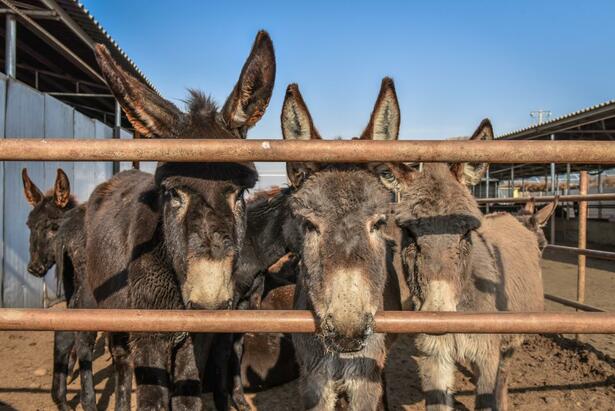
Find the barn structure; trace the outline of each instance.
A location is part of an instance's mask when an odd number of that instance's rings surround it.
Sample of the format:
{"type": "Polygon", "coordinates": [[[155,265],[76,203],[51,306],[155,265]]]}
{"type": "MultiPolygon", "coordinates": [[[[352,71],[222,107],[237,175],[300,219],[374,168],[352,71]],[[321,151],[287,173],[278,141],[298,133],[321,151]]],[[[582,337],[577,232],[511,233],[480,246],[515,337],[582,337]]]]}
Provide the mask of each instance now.
{"type": "MultiPolygon", "coordinates": [[[[577,194],[579,187],[579,171],[584,170],[589,172],[590,178],[588,194],[615,193],[615,169],[593,164],[492,164],[484,180],[472,190],[477,198],[492,198],[497,201],[484,205],[488,211],[502,210],[511,211],[511,204],[498,204],[497,198],[509,197],[577,194]]],[[[503,134],[495,138],[505,140],[576,140],[610,141],[615,139],[615,99],[589,107],[558,117],[546,122],[503,134]]],[[[602,201],[589,204],[588,221],[588,237],[596,245],[609,248],[615,241],[615,201],[602,201]]],[[[575,215],[575,206],[571,204],[560,204],[560,211],[552,220],[546,231],[553,244],[557,242],[568,243],[576,241],[577,237],[575,215]]]]}
{"type": "MultiPolygon", "coordinates": [[[[92,51],[96,42],[105,44],[117,61],[130,73],[153,88],[150,82],[85,8],[75,0],[3,0],[0,11],[4,15],[0,18],[1,52],[4,74],[0,74],[0,132],[2,137],[25,138],[88,138],[95,139],[132,138],[133,134],[126,119],[101,76],[92,51]]],[[[44,280],[31,276],[26,269],[28,259],[28,231],[25,224],[30,208],[22,193],[21,169],[26,167],[31,178],[42,191],[51,188],[54,182],[57,168],[61,167],[69,176],[72,191],[80,201],[86,200],[94,187],[111,176],[117,170],[132,167],[130,162],[119,164],[85,162],[5,162],[0,169],[0,176],[2,180],[0,200],[1,253],[2,267],[0,274],[0,305],[4,307],[39,307],[51,303],[60,297],[54,274],[49,272],[44,280]]]]}

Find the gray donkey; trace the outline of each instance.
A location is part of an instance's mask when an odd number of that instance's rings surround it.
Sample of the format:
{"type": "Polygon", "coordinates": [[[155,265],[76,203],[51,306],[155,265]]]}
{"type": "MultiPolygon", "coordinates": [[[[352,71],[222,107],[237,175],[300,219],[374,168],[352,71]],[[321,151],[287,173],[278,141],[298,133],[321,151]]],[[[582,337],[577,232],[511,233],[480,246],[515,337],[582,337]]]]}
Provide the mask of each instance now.
{"type": "MultiPolygon", "coordinates": [[[[402,194],[396,217],[398,225],[403,228],[402,255],[405,274],[419,311],[468,311],[493,312],[500,311],[535,312],[543,310],[543,291],[540,263],[541,254],[536,235],[525,227],[512,214],[502,213],[483,216],[466,185],[479,182],[488,164],[459,163],[455,164],[431,163],[418,170],[402,164],[380,166],[381,180],[402,194]]],[[[421,354],[419,363],[427,410],[452,410],[455,362],[469,362],[474,368],[477,384],[476,409],[502,410],[507,408],[507,379],[509,362],[514,350],[523,341],[519,335],[493,335],[448,334],[439,336],[422,334],[416,337],[416,345],[421,354]]],[[[470,139],[493,139],[493,133],[490,121],[484,120],[470,139]]]]}
{"type": "MultiPolygon", "coordinates": [[[[308,163],[287,163],[287,171],[293,191],[290,200],[291,212],[300,227],[301,234],[296,248],[301,258],[294,305],[296,309],[311,310],[317,322],[317,334],[293,334],[293,341],[301,374],[303,407],[312,410],[333,410],[340,399],[345,398],[351,410],[375,410],[383,407],[383,373],[387,352],[386,335],[374,333],[374,314],[381,309],[401,309],[397,275],[392,268],[394,241],[385,233],[391,195],[366,166],[352,165],[332,165],[308,163]]],[[[369,124],[360,138],[367,140],[394,140],[398,137],[400,113],[392,79],[384,78],[369,124]]],[[[286,140],[303,140],[320,139],[309,112],[296,85],[290,85],[287,90],[281,117],[283,135],[286,140]]]]}
{"type": "MultiPolygon", "coordinates": [[[[238,284],[233,273],[244,240],[246,223],[244,192],[255,185],[257,174],[253,163],[159,163],[154,176],[135,170],[122,172],[96,188],[89,199],[86,215],[86,276],[97,306],[103,308],[162,309],[232,309],[238,284]]],[[[275,59],[272,41],[266,32],[260,31],[257,35],[250,54],[230,95],[221,109],[200,92],[192,91],[187,113],[182,112],[172,103],[162,98],[122,69],[103,46],[97,46],[96,55],[104,77],[136,130],[147,138],[245,139],[248,131],[262,117],[269,103],[275,79],[275,59]]],[[[139,409],[198,409],[202,407],[201,393],[204,364],[220,336],[177,333],[137,333],[129,335],[112,333],[109,338],[116,368],[116,408],[130,409],[131,359],[137,383],[137,400],[139,409]]],[[[227,375],[223,373],[213,382],[224,387],[213,391],[217,409],[228,409],[227,375]]],[[[233,348],[229,339],[223,352],[211,356],[222,361],[233,348]]],[[[233,405],[245,409],[247,404],[233,395],[233,405]]]]}

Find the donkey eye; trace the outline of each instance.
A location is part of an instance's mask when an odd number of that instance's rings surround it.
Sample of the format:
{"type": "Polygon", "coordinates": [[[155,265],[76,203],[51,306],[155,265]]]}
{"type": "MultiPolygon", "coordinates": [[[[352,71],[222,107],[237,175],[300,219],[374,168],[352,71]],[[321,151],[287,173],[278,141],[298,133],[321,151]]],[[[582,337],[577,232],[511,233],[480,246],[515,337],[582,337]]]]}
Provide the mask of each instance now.
{"type": "Polygon", "coordinates": [[[385,227],[386,227],[387,221],[386,216],[382,215],[374,222],[373,222],[369,232],[373,232],[378,231],[385,227]]]}
{"type": "Polygon", "coordinates": [[[307,219],[304,219],[302,226],[305,232],[308,233],[315,233],[319,234],[320,232],[316,224],[311,221],[307,219]]]}
{"type": "Polygon", "coordinates": [[[58,224],[51,224],[50,226],[50,230],[53,232],[57,231],[59,228],[58,224]]]}
{"type": "Polygon", "coordinates": [[[182,197],[179,193],[175,188],[172,188],[165,190],[164,194],[170,205],[174,208],[180,208],[183,203],[182,197]]]}

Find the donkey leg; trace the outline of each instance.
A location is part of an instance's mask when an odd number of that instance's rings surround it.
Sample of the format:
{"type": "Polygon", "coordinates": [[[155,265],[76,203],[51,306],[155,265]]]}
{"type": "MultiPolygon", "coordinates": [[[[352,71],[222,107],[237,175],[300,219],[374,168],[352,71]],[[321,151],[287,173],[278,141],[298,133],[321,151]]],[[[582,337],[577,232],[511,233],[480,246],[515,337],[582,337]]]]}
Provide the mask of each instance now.
{"type": "Polygon", "coordinates": [[[495,391],[499,364],[500,360],[500,355],[499,351],[494,350],[488,353],[482,358],[475,359],[475,367],[478,371],[476,389],[476,397],[475,410],[491,410],[495,411],[497,409],[494,395],[495,391]]]}
{"type": "Polygon", "coordinates": [[[172,410],[201,410],[203,407],[201,395],[202,391],[202,386],[200,376],[200,371],[196,357],[194,343],[190,334],[174,349],[173,364],[173,395],[171,399],[172,410]]]}
{"type": "Polygon", "coordinates": [[[230,367],[232,383],[231,403],[238,411],[248,411],[251,409],[246,400],[243,385],[241,374],[241,363],[243,355],[244,339],[244,334],[234,334],[232,338],[232,346],[233,350],[230,359],[230,367]]]}
{"type": "Polygon", "coordinates": [[[137,387],[137,409],[151,411],[168,410],[170,407],[170,378],[168,366],[171,359],[171,344],[168,338],[161,338],[150,335],[143,335],[137,338],[132,347],[134,354],[134,368],[137,387]]]}
{"type": "Polygon", "coordinates": [[[109,346],[113,360],[115,384],[115,411],[131,410],[132,372],[132,368],[130,362],[129,341],[129,337],[127,333],[109,333],[109,346]]]}
{"type": "Polygon", "coordinates": [[[84,411],[96,410],[96,397],[94,389],[93,375],[93,371],[92,367],[94,346],[96,341],[97,332],[76,332],[76,340],[77,354],[79,362],[80,380],[81,384],[80,397],[80,402],[84,411]]]}
{"type": "Polygon", "coordinates": [[[453,394],[455,365],[451,358],[435,355],[424,357],[420,357],[418,361],[420,370],[423,391],[425,396],[426,405],[426,409],[430,411],[441,411],[453,409],[453,394]]]}
{"type": "Polygon", "coordinates": [[[497,410],[502,411],[508,411],[508,379],[510,368],[510,363],[515,349],[510,348],[503,351],[500,356],[500,360],[497,373],[495,391],[495,401],[497,410]]]}
{"type": "Polygon", "coordinates": [[[52,398],[60,411],[69,410],[66,397],[67,391],[67,381],[70,370],[69,363],[70,356],[75,342],[75,332],[54,332],[54,351],[53,356],[54,360],[52,386],[51,392],[52,398]]]}

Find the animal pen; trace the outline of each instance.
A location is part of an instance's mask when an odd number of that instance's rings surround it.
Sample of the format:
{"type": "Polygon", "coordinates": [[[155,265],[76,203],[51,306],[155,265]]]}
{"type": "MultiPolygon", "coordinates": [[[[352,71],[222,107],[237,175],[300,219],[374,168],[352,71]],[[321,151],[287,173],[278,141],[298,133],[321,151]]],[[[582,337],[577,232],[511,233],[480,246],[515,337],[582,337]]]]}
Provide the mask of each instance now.
{"type": "MultiPolygon", "coordinates": [[[[401,141],[393,142],[357,141],[201,140],[58,140],[20,139],[8,138],[0,142],[0,161],[46,161],[149,161],[208,162],[275,161],[360,162],[380,161],[435,162],[544,163],[599,164],[615,164],[615,142],[567,141],[499,141],[481,142],[459,141],[401,141]]],[[[312,332],[316,329],[314,319],[309,311],[215,311],[77,310],[14,309],[0,309],[0,330],[139,331],[171,332],[176,331],[207,332],[312,332]]],[[[615,333],[615,313],[600,312],[582,313],[489,313],[406,312],[381,312],[376,317],[376,331],[391,333],[585,333],[607,334],[615,333]]],[[[585,249],[585,233],[581,228],[578,249],[572,250],[582,257],[586,255],[596,256],[601,253],[585,249]]],[[[582,202],[580,224],[584,224],[583,210],[588,201],[597,199],[584,193],[582,184],[582,194],[565,200],[582,202]]],[[[583,281],[580,264],[578,308],[595,311],[582,304],[583,281]]],[[[613,253],[602,253],[604,257],[613,258],[613,253]]]]}

